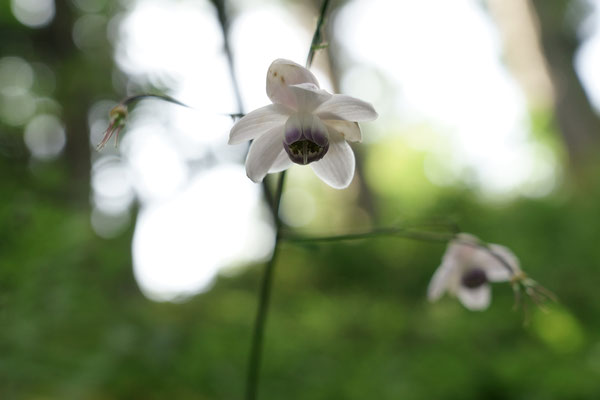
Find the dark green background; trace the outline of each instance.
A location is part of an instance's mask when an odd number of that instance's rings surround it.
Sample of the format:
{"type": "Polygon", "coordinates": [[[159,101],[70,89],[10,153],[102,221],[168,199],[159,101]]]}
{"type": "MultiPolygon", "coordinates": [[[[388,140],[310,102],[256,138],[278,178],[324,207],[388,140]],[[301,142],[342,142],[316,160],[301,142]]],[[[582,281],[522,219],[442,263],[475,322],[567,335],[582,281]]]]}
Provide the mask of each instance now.
{"type": "MultiPolygon", "coordinates": [[[[272,306],[267,327],[260,398],[273,399],[600,399],[600,279],[599,266],[600,176],[594,156],[575,166],[564,161],[565,174],[558,188],[546,198],[495,203],[483,201],[474,190],[462,186],[440,189],[426,182],[419,154],[414,154],[408,173],[420,183],[408,191],[396,190],[375,197],[372,204],[379,226],[404,215],[416,219],[450,217],[465,231],[511,248],[520,258],[524,270],[557,294],[560,299],[546,314],[530,304],[527,325],[523,311],[514,311],[512,291],[508,284],[494,286],[492,307],[483,313],[470,313],[453,299],[447,297],[435,305],[426,302],[426,286],[443,253],[445,245],[384,238],[358,242],[308,246],[285,244],[276,269],[272,306]]],[[[63,155],[51,162],[33,160],[22,142],[22,129],[0,123],[0,399],[241,399],[262,265],[251,266],[236,276],[219,278],[212,290],[180,304],[151,302],[142,295],[133,278],[130,251],[133,226],[115,239],[99,239],[90,227],[89,180],[90,149],[86,121],[88,109],[95,100],[120,97],[111,84],[112,56],[108,42],[91,52],[81,52],[72,43],[70,29],[79,12],[70,1],[57,0],[57,16],[50,26],[36,31],[22,26],[12,17],[8,0],[0,2],[0,56],[10,55],[48,64],[56,75],[56,89],[48,94],[43,86],[33,88],[41,95],[52,95],[62,106],[57,112],[67,126],[68,140],[63,155]]],[[[552,112],[538,114],[531,129],[543,140],[553,142],[558,154],[563,153],[558,125],[552,112]]],[[[104,13],[111,15],[118,10],[116,3],[105,2],[104,13]]],[[[362,156],[368,158],[370,148],[362,148],[362,156]]]]}

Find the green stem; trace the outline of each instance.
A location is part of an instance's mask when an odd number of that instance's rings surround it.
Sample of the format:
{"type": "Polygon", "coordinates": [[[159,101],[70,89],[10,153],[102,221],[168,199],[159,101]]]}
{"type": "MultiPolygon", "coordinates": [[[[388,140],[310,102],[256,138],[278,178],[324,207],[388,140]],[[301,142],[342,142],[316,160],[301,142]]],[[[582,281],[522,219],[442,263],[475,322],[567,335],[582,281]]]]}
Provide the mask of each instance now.
{"type": "Polygon", "coordinates": [[[379,237],[401,237],[416,240],[434,242],[447,242],[455,237],[453,234],[415,231],[403,228],[379,228],[367,232],[329,236],[316,237],[299,235],[287,233],[282,236],[283,240],[296,243],[316,243],[358,240],[379,237]]]}
{"type": "MultiPolygon", "coordinates": [[[[269,308],[275,263],[279,253],[282,236],[281,228],[282,222],[279,216],[279,210],[284,183],[286,174],[284,170],[280,175],[276,191],[274,196],[267,196],[275,223],[275,241],[273,253],[269,261],[267,262],[261,284],[259,302],[255,322],[250,353],[247,379],[246,386],[246,400],[256,400],[258,392],[258,388],[265,326],[269,308]]],[[[311,66],[315,51],[318,47],[321,41],[321,30],[325,20],[325,16],[330,0],[324,0],[321,8],[320,13],[315,31],[309,51],[306,64],[307,69],[311,66]]],[[[263,184],[263,189],[268,190],[267,184],[263,184]]]]}
{"type": "MultiPolygon", "coordinates": [[[[119,103],[127,107],[133,103],[144,99],[151,98],[164,101],[181,106],[191,109],[195,109],[194,108],[176,99],[166,95],[150,94],[137,94],[124,99],[119,103]]],[[[235,119],[243,117],[245,114],[241,112],[236,113],[221,113],[216,115],[224,115],[235,119]]]]}
{"type": "Polygon", "coordinates": [[[309,68],[312,64],[314,56],[316,50],[320,48],[322,37],[321,31],[325,21],[325,16],[330,0],[324,0],[322,5],[314,34],[311,43],[306,63],[306,67],[309,68]]]}
{"type": "Polygon", "coordinates": [[[319,243],[358,240],[380,237],[400,237],[414,240],[432,242],[448,242],[452,240],[468,246],[482,249],[486,251],[494,258],[513,276],[516,272],[508,261],[503,257],[495,252],[486,243],[476,243],[466,240],[461,240],[456,234],[418,231],[405,228],[378,228],[367,232],[317,237],[299,235],[291,233],[283,233],[281,239],[289,242],[298,243],[319,243]]]}
{"type": "Polygon", "coordinates": [[[264,330],[270,302],[271,292],[275,263],[279,252],[281,240],[281,220],[278,214],[285,178],[285,170],[280,175],[274,199],[273,207],[274,213],[276,234],[274,248],[272,255],[266,265],[261,284],[258,309],[255,320],[250,354],[246,388],[246,400],[254,400],[257,398],[262,351],[264,339],[264,330]]]}
{"type": "Polygon", "coordinates": [[[166,95],[148,94],[140,94],[138,95],[130,96],[121,101],[124,106],[128,106],[132,103],[146,98],[152,98],[161,100],[182,106],[184,107],[191,108],[191,107],[183,103],[178,100],[166,95]]]}

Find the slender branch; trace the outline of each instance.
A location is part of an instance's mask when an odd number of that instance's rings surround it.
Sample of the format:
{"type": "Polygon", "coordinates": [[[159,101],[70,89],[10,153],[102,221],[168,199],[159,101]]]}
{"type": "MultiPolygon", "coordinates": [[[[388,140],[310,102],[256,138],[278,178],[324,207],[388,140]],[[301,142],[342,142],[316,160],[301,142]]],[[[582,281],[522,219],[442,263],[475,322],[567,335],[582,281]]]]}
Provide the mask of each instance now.
{"type": "MultiPolygon", "coordinates": [[[[122,100],[119,104],[127,107],[133,103],[143,99],[152,98],[168,102],[185,107],[190,109],[194,109],[194,107],[188,105],[172,97],[166,95],[152,94],[138,94],[126,98],[122,100]]],[[[234,113],[221,113],[217,115],[220,115],[228,116],[234,119],[240,118],[245,115],[240,108],[240,112],[234,113]]]]}
{"type": "Polygon", "coordinates": [[[193,108],[188,105],[176,99],[166,95],[150,94],[141,94],[137,95],[133,95],[124,99],[119,103],[125,106],[129,106],[130,104],[140,100],[148,98],[152,98],[161,100],[182,106],[188,108],[193,108]]]}
{"type": "MultiPolygon", "coordinates": [[[[265,270],[262,278],[257,311],[255,319],[250,351],[248,364],[245,399],[255,400],[257,395],[264,336],[264,329],[270,301],[275,262],[279,252],[281,222],[278,212],[285,176],[285,170],[280,176],[275,196],[272,195],[266,179],[262,181],[263,192],[274,220],[276,233],[274,248],[271,257],[265,266],[265,270]]],[[[243,105],[240,88],[235,72],[233,55],[231,49],[228,33],[229,24],[224,0],[213,0],[221,27],[224,41],[224,49],[228,63],[228,67],[239,114],[243,117],[243,105]]]]}
{"type": "MultiPolygon", "coordinates": [[[[246,400],[253,400],[257,399],[259,376],[264,338],[264,330],[270,301],[275,262],[279,252],[281,240],[281,220],[276,213],[275,222],[276,235],[273,253],[266,265],[261,284],[260,292],[259,303],[255,320],[249,362],[246,389],[246,400]]],[[[273,209],[279,210],[279,206],[283,189],[286,174],[284,170],[280,175],[274,199],[273,209]]]]}
{"type": "MultiPolygon", "coordinates": [[[[279,211],[280,204],[286,175],[286,171],[285,170],[281,172],[275,194],[274,201],[273,205],[275,210],[279,211]]],[[[281,231],[282,222],[278,214],[275,219],[276,227],[276,232],[280,237],[281,231]]]]}
{"type": "MultiPolygon", "coordinates": [[[[266,265],[261,285],[259,302],[254,327],[250,354],[246,387],[246,400],[256,400],[258,391],[259,378],[265,327],[270,301],[272,284],[275,264],[279,251],[282,238],[282,222],[279,216],[279,210],[286,173],[284,170],[280,176],[274,196],[268,196],[268,186],[263,182],[263,187],[272,212],[275,223],[275,241],[273,253],[266,265]]],[[[306,66],[310,67],[316,50],[321,41],[321,29],[324,22],[329,0],[324,0],[321,8],[320,13],[310,49],[308,54],[306,66]]]]}
{"type": "Polygon", "coordinates": [[[505,269],[507,269],[511,276],[513,276],[517,273],[514,269],[506,259],[492,250],[492,249],[485,245],[479,245],[482,247],[486,249],[490,254],[491,255],[502,264],[505,269]]]}
{"type": "Polygon", "coordinates": [[[455,233],[440,233],[434,232],[418,231],[407,228],[377,228],[370,231],[366,232],[327,236],[315,237],[299,235],[285,232],[281,235],[281,239],[289,242],[298,243],[319,243],[358,240],[380,237],[400,237],[414,240],[430,242],[445,242],[454,241],[464,245],[482,249],[488,252],[494,258],[500,262],[502,266],[508,270],[511,276],[515,276],[516,272],[509,262],[503,257],[492,250],[486,243],[463,240],[455,233]]]}
{"type": "Polygon", "coordinates": [[[266,176],[261,183],[262,187],[263,194],[267,203],[269,207],[269,210],[272,216],[274,221],[278,220],[277,219],[276,214],[279,212],[275,209],[274,204],[274,200],[273,195],[269,187],[269,181],[266,176]]]}
{"type": "Polygon", "coordinates": [[[452,242],[457,243],[486,251],[492,257],[498,261],[510,274],[510,280],[515,296],[515,305],[522,304],[526,313],[526,304],[521,301],[520,290],[524,289],[525,293],[531,298],[536,305],[543,307],[542,303],[547,300],[558,302],[557,296],[551,291],[545,288],[514,266],[504,257],[496,252],[485,242],[469,240],[461,237],[458,232],[448,233],[430,232],[413,230],[409,228],[393,228],[379,228],[367,232],[346,234],[330,236],[312,237],[300,235],[289,232],[282,232],[281,239],[292,243],[304,244],[302,243],[323,243],[341,241],[347,241],[367,239],[382,237],[400,237],[408,239],[430,242],[452,242]]]}
{"type": "Polygon", "coordinates": [[[430,232],[423,232],[415,231],[403,228],[379,228],[366,232],[328,236],[314,237],[299,235],[291,233],[286,233],[282,235],[282,240],[297,243],[317,243],[343,241],[348,241],[366,239],[380,237],[401,237],[416,240],[432,242],[447,242],[455,238],[453,234],[430,232]]]}
{"type": "Polygon", "coordinates": [[[221,27],[223,38],[223,46],[226,57],[227,58],[229,74],[232,82],[234,95],[235,96],[237,108],[239,113],[243,113],[243,104],[238,81],[235,74],[234,61],[229,38],[229,20],[226,9],[225,0],[212,0],[217,12],[217,16],[221,27]]]}
{"type": "Polygon", "coordinates": [[[322,28],[324,24],[325,20],[325,16],[330,0],[324,0],[320,12],[319,17],[317,21],[317,25],[312,39],[306,63],[306,67],[309,68],[312,64],[315,52],[321,48],[322,36],[322,28]]]}

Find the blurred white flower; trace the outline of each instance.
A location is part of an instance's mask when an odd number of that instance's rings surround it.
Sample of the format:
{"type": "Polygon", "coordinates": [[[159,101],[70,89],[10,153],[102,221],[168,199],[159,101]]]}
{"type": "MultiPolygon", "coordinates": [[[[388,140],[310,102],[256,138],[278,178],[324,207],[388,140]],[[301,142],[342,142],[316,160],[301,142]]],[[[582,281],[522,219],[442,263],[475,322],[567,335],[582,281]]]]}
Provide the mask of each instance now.
{"type": "Polygon", "coordinates": [[[451,294],[457,296],[464,306],[471,310],[483,310],[489,306],[491,299],[491,291],[489,282],[509,281],[513,277],[522,275],[517,257],[506,247],[495,244],[486,245],[473,235],[461,233],[449,243],[441,264],[434,274],[428,288],[428,297],[431,302],[439,299],[447,291],[451,294]]]}
{"type": "Polygon", "coordinates": [[[262,181],[267,173],[279,172],[290,167],[292,162],[303,165],[310,164],[317,176],[330,186],[340,189],[347,187],[353,178],[355,166],[355,160],[353,152],[347,141],[361,141],[362,136],[358,122],[375,120],[378,115],[371,104],[349,96],[329,93],[321,89],[315,76],[307,69],[289,60],[277,59],[271,65],[267,73],[266,91],[273,104],[258,109],[241,118],[230,131],[229,144],[236,144],[253,139],[246,161],[246,171],[249,178],[256,183],[262,181]]]}

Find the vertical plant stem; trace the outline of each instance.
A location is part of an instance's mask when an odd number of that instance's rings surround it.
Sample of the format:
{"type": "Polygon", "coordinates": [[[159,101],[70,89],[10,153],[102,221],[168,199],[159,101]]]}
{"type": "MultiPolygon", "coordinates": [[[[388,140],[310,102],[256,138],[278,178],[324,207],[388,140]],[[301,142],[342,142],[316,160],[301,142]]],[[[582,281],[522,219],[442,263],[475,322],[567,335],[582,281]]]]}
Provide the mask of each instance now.
{"type": "Polygon", "coordinates": [[[265,267],[260,290],[258,307],[255,321],[250,354],[246,388],[246,400],[254,400],[257,398],[259,377],[264,336],[264,330],[270,302],[272,283],[275,263],[279,252],[281,240],[281,221],[278,214],[279,207],[286,174],[284,170],[280,175],[274,199],[273,208],[276,211],[275,216],[275,226],[276,234],[274,248],[272,255],[265,267]]]}
{"type": "MultiPolygon", "coordinates": [[[[275,242],[272,256],[266,264],[261,284],[258,307],[255,320],[250,353],[245,396],[245,400],[256,400],[258,393],[258,387],[265,327],[270,301],[273,277],[275,264],[280,250],[282,221],[279,216],[279,208],[286,174],[284,170],[280,176],[274,196],[270,196],[266,193],[275,223],[275,242]]],[[[324,0],[321,9],[307,58],[306,67],[310,67],[316,50],[321,43],[322,39],[321,30],[325,20],[325,15],[330,0],[324,0]]],[[[263,184],[264,191],[268,191],[268,186],[263,184]]]]}
{"type": "Polygon", "coordinates": [[[324,0],[322,5],[314,34],[311,43],[306,63],[306,67],[309,68],[312,64],[315,52],[318,47],[322,41],[322,32],[321,34],[322,27],[325,21],[325,16],[330,0],[324,0]]]}
{"type": "MultiPolygon", "coordinates": [[[[228,68],[232,84],[238,112],[241,115],[245,114],[239,84],[236,76],[233,55],[229,38],[229,19],[226,10],[225,0],[211,0],[217,11],[217,16],[222,30],[224,49],[228,64],[228,68]]],[[[262,183],[264,195],[274,219],[277,212],[273,205],[273,198],[268,186],[266,179],[263,179],[262,183]]]]}
{"type": "Polygon", "coordinates": [[[222,31],[223,39],[223,47],[228,63],[229,74],[232,82],[233,90],[238,110],[239,113],[243,114],[243,104],[239,85],[235,73],[233,56],[229,39],[229,20],[226,8],[226,0],[211,0],[217,12],[217,16],[222,31]]]}

